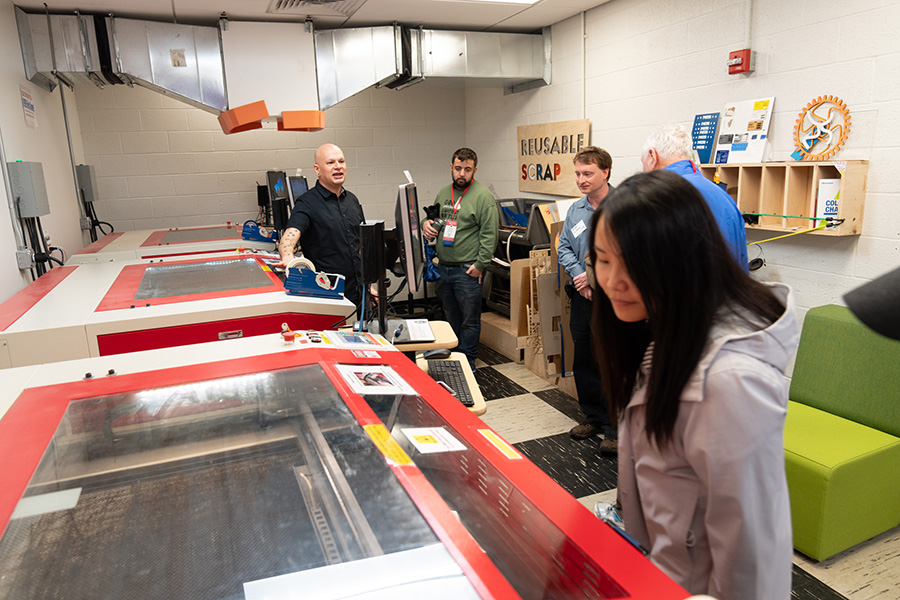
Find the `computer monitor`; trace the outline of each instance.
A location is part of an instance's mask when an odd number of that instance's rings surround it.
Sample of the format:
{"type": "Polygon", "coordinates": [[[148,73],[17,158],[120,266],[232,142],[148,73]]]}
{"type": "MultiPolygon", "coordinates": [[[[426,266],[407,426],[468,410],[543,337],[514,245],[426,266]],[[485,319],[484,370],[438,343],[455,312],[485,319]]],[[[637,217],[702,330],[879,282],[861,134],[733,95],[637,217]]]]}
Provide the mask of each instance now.
{"type": "Polygon", "coordinates": [[[301,175],[302,176],[288,176],[288,188],[290,199],[290,204],[292,208],[301,196],[308,191],[309,187],[306,177],[301,175]]]}
{"type": "Polygon", "coordinates": [[[387,288],[385,275],[387,271],[406,278],[410,294],[422,289],[425,264],[424,255],[424,242],[419,223],[420,214],[415,183],[410,182],[399,186],[395,209],[395,228],[385,230],[383,221],[367,221],[360,226],[360,234],[362,253],[362,278],[365,286],[376,284],[378,289],[377,313],[366,318],[369,330],[378,333],[394,332],[386,336],[393,342],[409,341],[411,333],[408,328],[398,326],[406,321],[387,318],[387,288]]]}
{"type": "Polygon", "coordinates": [[[400,261],[403,273],[407,280],[410,293],[415,293],[422,287],[425,264],[424,259],[424,242],[419,222],[420,215],[415,182],[399,185],[395,211],[395,219],[399,249],[400,261]]]}

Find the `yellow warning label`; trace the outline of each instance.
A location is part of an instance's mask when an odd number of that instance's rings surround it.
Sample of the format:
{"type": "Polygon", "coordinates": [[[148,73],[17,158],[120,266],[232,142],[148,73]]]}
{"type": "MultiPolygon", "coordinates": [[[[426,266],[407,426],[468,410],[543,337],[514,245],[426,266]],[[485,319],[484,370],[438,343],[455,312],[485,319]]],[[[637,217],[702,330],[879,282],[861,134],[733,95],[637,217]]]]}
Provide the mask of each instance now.
{"type": "Polygon", "coordinates": [[[769,105],[769,100],[759,100],[754,103],[754,107],[753,109],[754,111],[763,110],[767,109],[769,105]]]}
{"type": "Polygon", "coordinates": [[[478,431],[502,453],[510,459],[519,459],[523,458],[522,455],[490,429],[479,429],[478,431]]]}
{"type": "Polygon", "coordinates": [[[409,457],[396,441],[392,438],[389,431],[381,424],[364,425],[364,429],[376,446],[387,459],[399,465],[405,465],[412,464],[412,460],[409,457]]]}

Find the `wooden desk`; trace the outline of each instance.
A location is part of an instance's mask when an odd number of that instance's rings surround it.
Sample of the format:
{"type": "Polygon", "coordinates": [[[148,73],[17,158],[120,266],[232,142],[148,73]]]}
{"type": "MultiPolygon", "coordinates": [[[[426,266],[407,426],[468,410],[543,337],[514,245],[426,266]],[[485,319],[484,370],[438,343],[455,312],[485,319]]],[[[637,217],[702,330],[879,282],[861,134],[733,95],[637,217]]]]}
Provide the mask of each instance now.
{"type": "Polygon", "coordinates": [[[445,321],[429,321],[429,324],[435,337],[435,341],[431,342],[420,342],[398,343],[394,344],[395,348],[405,353],[412,352],[419,352],[434,349],[454,349],[458,344],[458,340],[449,323],[445,321]]]}
{"type": "MultiPolygon", "coordinates": [[[[477,382],[469,365],[468,360],[465,354],[458,352],[453,352],[446,360],[455,360],[459,361],[463,369],[468,387],[475,404],[468,409],[478,417],[486,412],[486,404],[477,382]]],[[[421,355],[417,355],[416,364],[424,371],[428,374],[428,362],[421,355]]]]}

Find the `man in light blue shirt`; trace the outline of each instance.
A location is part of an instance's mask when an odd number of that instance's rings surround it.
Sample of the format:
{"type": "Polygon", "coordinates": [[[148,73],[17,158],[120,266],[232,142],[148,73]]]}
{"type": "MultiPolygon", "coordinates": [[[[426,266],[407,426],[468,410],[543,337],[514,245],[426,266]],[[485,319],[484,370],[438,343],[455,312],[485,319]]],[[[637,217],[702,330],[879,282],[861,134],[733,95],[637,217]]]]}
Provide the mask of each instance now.
{"type": "Polygon", "coordinates": [[[575,155],[574,164],[576,183],[584,196],[570,206],[559,239],[558,252],[560,267],[573,279],[565,285],[571,301],[570,329],[574,345],[573,362],[573,372],[579,404],[587,419],[569,431],[572,438],[586,439],[600,432],[605,436],[600,446],[601,452],[613,454],[617,453],[617,432],[609,416],[598,367],[592,352],[591,325],[593,290],[587,274],[585,260],[590,247],[590,225],[593,214],[612,189],[608,182],[613,160],[606,150],[589,145],[575,155]]]}

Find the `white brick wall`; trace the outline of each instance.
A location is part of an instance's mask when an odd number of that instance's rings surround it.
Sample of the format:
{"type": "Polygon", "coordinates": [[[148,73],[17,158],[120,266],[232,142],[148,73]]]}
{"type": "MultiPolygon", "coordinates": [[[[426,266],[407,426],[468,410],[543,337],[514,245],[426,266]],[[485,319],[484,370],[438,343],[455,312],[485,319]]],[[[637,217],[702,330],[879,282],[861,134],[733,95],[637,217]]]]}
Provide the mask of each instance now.
{"type": "Polygon", "coordinates": [[[85,151],[85,163],[98,166],[99,199],[95,207],[101,219],[110,222],[119,230],[210,224],[254,218],[257,210],[256,183],[264,183],[266,170],[280,169],[292,174],[300,167],[312,184],[316,180],[312,168],[315,147],[325,142],[338,143],[348,159],[348,188],[358,195],[369,219],[383,219],[392,227],[397,185],[405,181],[402,171],[409,168],[418,185],[421,203],[431,202],[439,188],[449,183],[448,165],[452,151],[465,144],[466,131],[464,90],[453,88],[428,89],[424,84],[401,92],[370,89],[326,111],[326,130],[312,133],[278,132],[273,127],[227,136],[223,134],[214,116],[151,91],[136,87],[108,86],[103,90],[81,85],[76,92],[85,151]]]}
{"type": "MultiPolygon", "coordinates": [[[[869,159],[868,190],[862,236],[838,238],[799,236],[750,248],[751,258],[763,251],[768,266],[756,273],[763,280],[787,282],[796,290],[800,316],[812,306],[841,301],[843,292],[900,265],[900,51],[896,27],[900,20],[900,2],[872,0],[856,2],[785,2],[781,0],[754,0],[751,47],[759,52],[757,72],[749,77],[727,75],[727,52],[744,47],[744,0],[671,2],[666,0],[613,0],[584,13],[584,54],[582,58],[582,15],[553,25],[553,83],[549,87],[504,97],[497,89],[472,88],[466,91],[467,138],[485,166],[478,171],[500,196],[535,195],[518,193],[514,128],[518,125],[588,117],[592,124],[592,143],[607,148],[614,158],[613,184],[640,170],[639,155],[646,135],[658,124],[678,121],[689,127],[696,113],[720,111],[726,101],[773,95],[776,99],[770,140],[771,160],[788,160],[793,149],[791,135],[797,114],[811,99],[824,94],[838,95],[847,103],[853,116],[849,140],[837,158],[869,159]],[[585,86],[585,109],[582,113],[581,86],[585,86]]],[[[772,236],[753,231],[749,242],[772,236]]]]}

